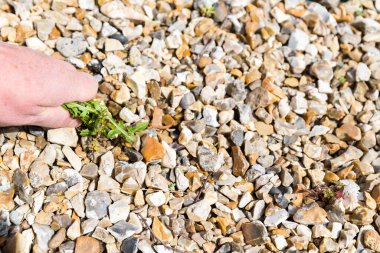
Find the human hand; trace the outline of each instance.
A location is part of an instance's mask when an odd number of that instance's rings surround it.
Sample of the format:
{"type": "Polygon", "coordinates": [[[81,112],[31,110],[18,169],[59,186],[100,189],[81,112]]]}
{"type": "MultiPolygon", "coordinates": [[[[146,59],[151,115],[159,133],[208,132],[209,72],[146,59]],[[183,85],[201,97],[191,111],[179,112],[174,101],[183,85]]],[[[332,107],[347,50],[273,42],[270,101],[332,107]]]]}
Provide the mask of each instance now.
{"type": "Polygon", "coordinates": [[[60,106],[64,103],[74,101],[85,102],[95,97],[98,86],[97,82],[93,77],[88,74],[77,71],[71,64],[42,54],[27,48],[7,44],[0,42],[0,126],[38,125],[39,126],[52,128],[65,127],[74,127],[79,125],[79,121],[70,117],[70,113],[60,106]]]}

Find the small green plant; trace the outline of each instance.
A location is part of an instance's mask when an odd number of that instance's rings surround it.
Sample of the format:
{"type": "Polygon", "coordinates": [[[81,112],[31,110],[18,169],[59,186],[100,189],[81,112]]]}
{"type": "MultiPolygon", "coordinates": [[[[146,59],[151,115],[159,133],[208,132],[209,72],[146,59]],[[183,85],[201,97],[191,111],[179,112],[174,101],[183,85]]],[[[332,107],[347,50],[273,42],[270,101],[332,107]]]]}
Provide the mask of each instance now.
{"type": "Polygon", "coordinates": [[[205,17],[210,17],[215,14],[215,7],[213,5],[209,6],[201,5],[200,8],[201,15],[205,17]]]}
{"type": "Polygon", "coordinates": [[[342,84],[343,84],[347,81],[345,77],[343,76],[342,76],[338,78],[339,82],[342,84]]]}
{"type": "Polygon", "coordinates": [[[318,186],[312,189],[308,189],[308,197],[317,201],[321,201],[327,203],[331,202],[335,200],[343,197],[343,188],[342,186],[338,184],[333,184],[335,185],[325,186],[318,186]]]}
{"type": "Polygon", "coordinates": [[[168,184],[168,188],[170,191],[174,191],[176,186],[176,183],[172,182],[168,184]]]}
{"type": "Polygon", "coordinates": [[[355,16],[362,16],[363,18],[364,14],[364,11],[360,9],[356,9],[358,10],[355,10],[355,16]]]}
{"type": "Polygon", "coordinates": [[[69,111],[73,118],[79,118],[83,123],[83,128],[80,133],[81,136],[98,136],[102,134],[107,138],[112,139],[119,136],[128,142],[132,143],[136,141],[136,132],[142,131],[146,129],[149,123],[144,122],[138,123],[133,126],[126,126],[122,121],[117,121],[113,118],[106,105],[102,102],[93,100],[86,102],[73,102],[65,103],[62,107],[69,111]]]}

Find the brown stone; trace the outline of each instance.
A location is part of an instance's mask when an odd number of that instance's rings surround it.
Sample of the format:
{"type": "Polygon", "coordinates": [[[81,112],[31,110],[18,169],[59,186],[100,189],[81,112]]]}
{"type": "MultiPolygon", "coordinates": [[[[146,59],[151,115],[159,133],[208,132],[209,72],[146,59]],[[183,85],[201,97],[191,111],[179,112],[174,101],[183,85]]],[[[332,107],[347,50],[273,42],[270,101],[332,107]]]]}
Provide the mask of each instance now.
{"type": "Polygon", "coordinates": [[[325,210],[323,208],[319,207],[317,203],[313,202],[312,203],[305,205],[296,211],[296,212],[293,217],[293,221],[306,225],[310,225],[323,224],[329,221],[327,219],[327,214],[325,210]]]}
{"type": "Polygon", "coordinates": [[[344,124],[339,128],[336,129],[336,134],[339,139],[344,140],[350,141],[352,140],[359,141],[361,138],[361,133],[360,128],[359,128],[354,125],[346,123],[347,124],[344,124]]]}
{"type": "Polygon", "coordinates": [[[371,194],[372,198],[377,202],[375,203],[380,203],[380,184],[378,184],[372,189],[371,194]]]}
{"type": "Polygon", "coordinates": [[[233,174],[236,176],[244,176],[246,172],[249,167],[249,164],[239,146],[234,146],[232,147],[233,165],[233,174]]]}
{"type": "Polygon", "coordinates": [[[26,26],[21,25],[17,25],[16,28],[16,37],[15,42],[20,43],[24,42],[27,38],[34,36],[36,33],[37,32],[33,30],[33,28],[26,26]]]}
{"type": "Polygon", "coordinates": [[[164,156],[164,149],[161,143],[156,139],[149,136],[146,136],[143,141],[142,148],[141,152],[147,162],[150,162],[156,160],[161,160],[164,156]]]}
{"type": "Polygon", "coordinates": [[[247,244],[256,246],[257,245],[261,245],[267,243],[269,240],[268,234],[267,230],[262,222],[258,221],[252,221],[254,222],[246,223],[242,224],[242,230],[244,238],[245,243],[247,244]]]}
{"type": "Polygon", "coordinates": [[[11,211],[14,207],[15,205],[13,199],[14,194],[14,190],[12,189],[5,192],[0,192],[0,209],[4,209],[8,211],[11,211]]]}
{"type": "Polygon", "coordinates": [[[61,228],[61,229],[57,231],[55,235],[50,240],[48,245],[50,249],[54,249],[59,247],[65,239],[66,234],[66,230],[65,228],[61,228]]]}
{"type": "Polygon", "coordinates": [[[274,133],[274,130],[273,125],[267,124],[266,124],[263,122],[259,121],[254,123],[255,125],[256,130],[260,135],[264,135],[265,136],[270,135],[274,133]]]}
{"type": "Polygon", "coordinates": [[[213,29],[215,25],[213,20],[208,18],[203,18],[195,27],[195,33],[197,37],[201,36],[213,29]]]}
{"type": "Polygon", "coordinates": [[[99,242],[94,238],[86,236],[82,236],[78,238],[77,237],[75,248],[75,253],[100,253],[101,251],[99,242]]]}
{"type": "Polygon", "coordinates": [[[376,252],[380,252],[380,235],[375,230],[369,229],[371,230],[366,230],[363,235],[363,242],[365,246],[376,252]]]}

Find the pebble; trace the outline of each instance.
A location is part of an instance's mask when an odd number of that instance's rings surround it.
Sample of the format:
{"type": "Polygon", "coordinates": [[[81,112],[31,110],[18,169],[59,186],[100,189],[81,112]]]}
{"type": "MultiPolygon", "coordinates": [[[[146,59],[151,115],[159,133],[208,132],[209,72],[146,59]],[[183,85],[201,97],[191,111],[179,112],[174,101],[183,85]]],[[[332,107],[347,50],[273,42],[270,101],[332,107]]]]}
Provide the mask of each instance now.
{"type": "Polygon", "coordinates": [[[108,207],[109,213],[110,222],[115,223],[122,220],[126,220],[128,218],[130,209],[129,204],[129,203],[126,199],[122,199],[115,202],[108,207]]]}
{"type": "Polygon", "coordinates": [[[123,241],[120,248],[121,252],[126,253],[137,253],[138,249],[138,247],[139,239],[135,237],[131,237],[133,238],[128,238],[123,241]]]}
{"type": "Polygon", "coordinates": [[[60,37],[57,41],[56,43],[56,47],[57,49],[63,56],[68,57],[74,57],[78,56],[82,54],[86,51],[88,45],[86,41],[82,38],[81,37],[67,38],[60,37]]]}
{"type": "Polygon", "coordinates": [[[295,29],[291,34],[289,40],[288,45],[291,50],[294,50],[305,51],[310,43],[310,40],[308,35],[303,31],[299,29],[295,29]]]}
{"type": "Polygon", "coordinates": [[[109,196],[106,192],[102,191],[91,191],[93,192],[89,192],[86,196],[85,202],[86,212],[86,216],[87,218],[100,219],[104,217],[108,213],[107,210],[108,206],[111,204],[111,200],[109,196]]]}
{"type": "Polygon", "coordinates": [[[311,203],[311,204],[306,205],[297,210],[295,214],[293,216],[293,220],[299,223],[306,225],[312,225],[323,224],[328,222],[327,217],[327,215],[326,211],[315,203],[311,203]]]}
{"type": "Polygon", "coordinates": [[[100,246],[99,242],[95,239],[91,237],[87,236],[82,236],[78,238],[77,238],[75,246],[75,252],[80,253],[96,253],[101,252],[100,246]]]}
{"type": "Polygon", "coordinates": [[[78,142],[78,136],[74,128],[60,128],[56,129],[52,129],[48,130],[47,134],[47,138],[49,142],[57,144],[64,145],[62,146],[76,147],[76,146],[78,142]]]}
{"type": "Polygon", "coordinates": [[[258,221],[252,221],[254,222],[247,223],[243,223],[242,226],[242,230],[244,238],[245,243],[250,245],[257,246],[262,245],[269,241],[268,232],[266,228],[262,222],[258,221]]]}
{"type": "Polygon", "coordinates": [[[152,193],[147,195],[146,198],[147,203],[152,206],[157,207],[161,206],[166,202],[166,198],[165,194],[161,191],[157,191],[159,192],[152,193]]]}

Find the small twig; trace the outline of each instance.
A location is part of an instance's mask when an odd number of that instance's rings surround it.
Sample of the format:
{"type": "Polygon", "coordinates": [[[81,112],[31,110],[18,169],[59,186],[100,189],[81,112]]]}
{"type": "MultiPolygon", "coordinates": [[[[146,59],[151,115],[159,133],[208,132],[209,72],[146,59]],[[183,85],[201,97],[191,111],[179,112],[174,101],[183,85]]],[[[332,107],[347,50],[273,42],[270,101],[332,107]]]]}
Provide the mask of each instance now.
{"type": "Polygon", "coordinates": [[[155,234],[148,224],[146,219],[139,213],[135,213],[142,221],[144,223],[145,227],[149,229],[149,230],[153,236],[155,241],[157,242],[157,241],[161,244],[166,248],[175,252],[181,253],[185,253],[185,252],[178,249],[174,248],[169,245],[165,243],[155,235],[155,234]]]}
{"type": "Polygon", "coordinates": [[[207,183],[211,175],[211,171],[203,182],[203,184],[196,197],[194,200],[193,204],[198,202],[202,193],[205,189],[207,183]]]}

